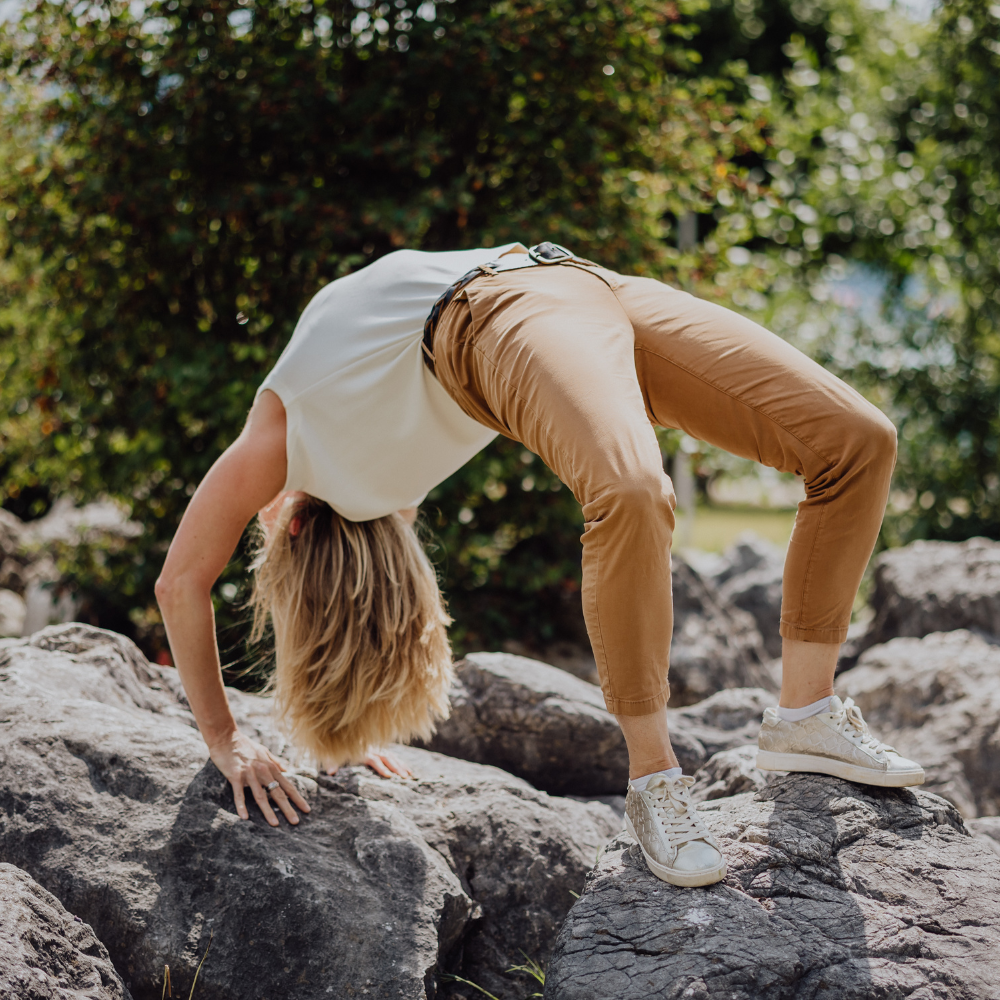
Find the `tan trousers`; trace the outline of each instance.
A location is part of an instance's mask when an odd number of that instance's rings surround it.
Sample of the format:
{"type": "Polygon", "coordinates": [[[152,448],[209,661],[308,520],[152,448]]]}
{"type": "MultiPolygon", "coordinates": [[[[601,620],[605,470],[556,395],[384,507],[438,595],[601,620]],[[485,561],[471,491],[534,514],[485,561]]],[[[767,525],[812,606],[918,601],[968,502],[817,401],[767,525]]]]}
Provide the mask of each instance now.
{"type": "Polygon", "coordinates": [[[896,435],[892,423],[854,390],[775,335],[738,314],[651,279],[622,276],[600,268],[560,264],[479,276],[444,310],[434,338],[435,376],[469,416],[535,451],[573,492],[584,512],[582,605],[607,705],[613,714],[645,715],[665,706],[672,623],[670,557],[675,501],[652,425],[676,428],[737,455],[804,477],[806,498],[799,506],[784,568],[781,635],[793,639],[836,644],[845,639],[854,597],[879,532],[895,458],[896,435]]]}

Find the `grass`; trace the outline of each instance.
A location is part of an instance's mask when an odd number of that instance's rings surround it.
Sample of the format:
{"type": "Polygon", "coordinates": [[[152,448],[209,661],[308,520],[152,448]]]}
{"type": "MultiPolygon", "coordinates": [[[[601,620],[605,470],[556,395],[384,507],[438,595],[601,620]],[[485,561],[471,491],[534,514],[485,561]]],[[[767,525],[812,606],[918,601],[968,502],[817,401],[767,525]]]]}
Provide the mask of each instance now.
{"type": "MultiPolygon", "coordinates": [[[[545,980],[545,971],[539,963],[529,957],[522,951],[526,964],[511,967],[506,972],[522,972],[526,973],[536,980],[540,985],[544,986],[545,980]]],[[[442,978],[472,987],[490,1000],[501,1000],[481,986],[472,981],[453,974],[445,974],[442,978]]],[[[526,1000],[543,997],[543,993],[533,992],[526,1000]]]]}
{"type": "MultiPolygon", "coordinates": [[[[170,970],[170,966],[165,964],[164,969],[163,989],[161,996],[161,1000],[167,1000],[173,997],[170,970]]],[[[202,959],[197,968],[192,984],[188,1000],[193,1000],[197,979],[206,960],[211,947],[214,932],[210,932],[210,936],[206,951],[202,959]]]]}
{"type": "Polygon", "coordinates": [[[733,544],[744,532],[751,532],[781,547],[787,546],[795,516],[795,509],[725,506],[698,506],[686,538],[683,514],[678,519],[676,540],[681,548],[690,548],[713,552],[721,552],[733,544]]]}

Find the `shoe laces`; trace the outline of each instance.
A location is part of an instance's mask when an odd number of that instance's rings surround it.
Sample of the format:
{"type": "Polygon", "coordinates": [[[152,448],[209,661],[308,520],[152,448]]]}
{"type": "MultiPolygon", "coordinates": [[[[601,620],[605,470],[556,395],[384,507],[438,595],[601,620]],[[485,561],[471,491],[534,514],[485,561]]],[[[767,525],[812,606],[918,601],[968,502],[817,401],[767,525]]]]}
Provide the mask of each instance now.
{"type": "Polygon", "coordinates": [[[893,747],[880,741],[871,733],[867,723],[863,718],[860,708],[855,704],[851,698],[847,698],[843,703],[843,709],[838,713],[834,713],[834,718],[838,731],[863,747],[877,754],[888,752],[895,752],[893,747]]]}
{"type": "Polygon", "coordinates": [[[651,779],[645,790],[646,796],[671,846],[678,847],[689,841],[704,840],[714,845],[712,837],[702,820],[693,807],[688,796],[688,790],[695,780],[693,776],[681,776],[673,780],[660,777],[651,779]]]}

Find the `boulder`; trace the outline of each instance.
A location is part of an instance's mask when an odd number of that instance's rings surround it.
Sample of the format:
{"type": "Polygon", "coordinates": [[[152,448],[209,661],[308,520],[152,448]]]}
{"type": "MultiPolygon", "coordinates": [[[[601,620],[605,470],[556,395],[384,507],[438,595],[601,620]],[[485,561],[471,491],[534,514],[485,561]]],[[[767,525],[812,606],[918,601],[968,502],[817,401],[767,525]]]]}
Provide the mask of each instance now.
{"type": "Polygon", "coordinates": [[[546,1000],[662,1000],[688,998],[739,1000],[790,1000],[830,996],[842,1000],[898,997],[994,1000],[1000,978],[1000,860],[969,834],[956,810],[943,799],[923,791],[870,789],[822,776],[787,775],[759,792],[714,800],[700,807],[725,853],[730,872],[724,882],[700,890],[669,887],[650,874],[635,843],[622,834],[607,847],[560,932],[547,972],[546,1000]]]}
{"type": "Polygon", "coordinates": [[[777,703],[775,695],[761,688],[732,688],[723,690],[696,704],[668,712],[671,735],[682,732],[690,740],[696,740],[704,754],[695,766],[699,767],[711,756],[720,752],[756,742],[762,719],[764,709],[777,703]]]}
{"type": "MultiPolygon", "coordinates": [[[[505,653],[472,653],[456,665],[456,683],[451,695],[452,713],[425,748],[462,759],[498,766],[553,794],[595,797],[622,794],[628,779],[628,757],[623,735],[614,717],[606,710],[600,688],[539,661],[505,653]]],[[[672,741],[679,760],[687,773],[693,773],[713,753],[755,740],[764,706],[774,703],[774,697],[760,688],[725,690],[694,706],[669,712],[672,741]]]]}
{"type": "Polygon", "coordinates": [[[965,816],[996,815],[1000,810],[1000,648],[968,630],[937,633],[920,638],[899,638],[867,650],[854,668],[840,675],[837,684],[839,694],[852,697],[861,709],[873,732],[904,755],[919,761],[927,772],[926,787],[952,801],[965,816]]]}
{"type": "Polygon", "coordinates": [[[67,911],[54,896],[40,886],[25,872],[9,864],[0,863],[0,995],[11,1000],[69,1000],[70,996],[94,1000],[131,1000],[131,996],[112,964],[106,950],[89,926],[67,911]]]}
{"type": "Polygon", "coordinates": [[[767,664],[770,660],[760,633],[751,615],[722,598],[716,589],[683,559],[675,555],[673,561],[673,589],[674,627],[670,658],[671,708],[697,703],[723,688],[742,687],[776,688],[767,664]]]}
{"type": "Polygon", "coordinates": [[[0,588],[0,637],[6,637],[21,636],[26,616],[26,605],[24,599],[14,591],[0,588]]]}
{"type": "MultiPolygon", "coordinates": [[[[363,769],[344,768],[332,779],[299,771],[295,778],[310,797],[312,812],[296,827],[269,828],[253,806],[250,822],[237,819],[228,786],[211,762],[181,697],[175,670],[148,664],[128,639],[74,623],[46,629],[27,639],[0,643],[0,858],[22,868],[95,928],[135,998],[160,997],[164,963],[171,967],[174,989],[186,994],[211,935],[213,948],[198,980],[198,1000],[369,995],[373,997],[434,997],[440,971],[493,982],[526,954],[544,961],[558,926],[602,843],[621,826],[618,817],[605,805],[553,798],[494,768],[448,760],[422,750],[403,750],[417,780],[369,778],[363,769]]],[[[236,713],[250,732],[277,750],[265,700],[231,691],[236,713]]]]}
{"type": "Polygon", "coordinates": [[[748,536],[741,539],[723,554],[723,562],[716,571],[712,581],[718,589],[721,600],[751,614],[761,635],[767,655],[771,658],[779,657],[781,653],[780,621],[783,573],[785,554],[781,548],[755,536],[748,536]]]}
{"type": "Polygon", "coordinates": [[[882,553],[876,562],[871,603],[875,616],[868,631],[855,645],[855,656],[867,648],[897,637],[921,637],[930,633],[967,629],[994,636],[1000,635],[1000,543],[983,538],[973,538],[964,542],[920,541],[882,553]]]}
{"type": "Polygon", "coordinates": [[[691,796],[696,802],[703,802],[749,792],[759,791],[774,780],[775,772],[761,771],[756,766],[757,747],[754,743],[719,752],[715,754],[695,772],[696,784],[692,787],[691,796]]]}
{"type": "Polygon", "coordinates": [[[1000,817],[992,816],[968,820],[967,825],[971,833],[983,843],[1000,858],[1000,817]]]}

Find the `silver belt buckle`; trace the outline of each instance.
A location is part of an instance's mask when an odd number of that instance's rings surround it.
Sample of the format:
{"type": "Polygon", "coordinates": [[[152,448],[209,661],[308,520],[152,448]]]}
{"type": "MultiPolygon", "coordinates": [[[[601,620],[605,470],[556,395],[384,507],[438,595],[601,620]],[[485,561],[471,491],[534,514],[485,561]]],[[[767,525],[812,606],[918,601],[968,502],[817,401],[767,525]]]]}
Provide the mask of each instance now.
{"type": "Polygon", "coordinates": [[[539,265],[557,264],[574,258],[574,254],[563,246],[548,242],[542,242],[531,247],[528,251],[529,256],[539,265]]]}

